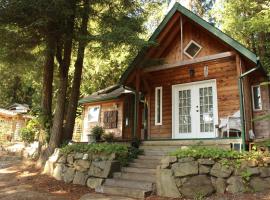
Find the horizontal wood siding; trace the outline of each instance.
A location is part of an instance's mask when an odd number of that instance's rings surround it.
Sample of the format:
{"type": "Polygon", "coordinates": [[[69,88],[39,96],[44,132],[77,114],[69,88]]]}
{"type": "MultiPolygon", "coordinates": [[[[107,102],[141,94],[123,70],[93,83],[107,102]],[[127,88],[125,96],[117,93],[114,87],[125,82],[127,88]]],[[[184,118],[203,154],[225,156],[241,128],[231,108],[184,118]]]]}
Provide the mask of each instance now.
{"type": "Polygon", "coordinates": [[[181,67],[173,69],[154,72],[150,73],[151,80],[147,80],[149,81],[151,86],[151,115],[150,126],[151,138],[171,138],[172,130],[172,85],[199,81],[212,79],[216,79],[217,83],[218,107],[218,112],[219,118],[226,117],[233,114],[240,109],[239,102],[239,95],[236,68],[236,64],[235,59],[223,59],[218,62],[214,62],[181,67]],[[160,86],[164,87],[163,88],[163,118],[162,125],[155,125],[154,122],[155,114],[154,116],[155,107],[155,88],[160,86]],[[195,70],[195,76],[192,78],[190,78],[189,71],[190,66],[195,70]],[[208,76],[206,79],[204,76],[204,67],[206,64],[208,67],[208,76]]]}

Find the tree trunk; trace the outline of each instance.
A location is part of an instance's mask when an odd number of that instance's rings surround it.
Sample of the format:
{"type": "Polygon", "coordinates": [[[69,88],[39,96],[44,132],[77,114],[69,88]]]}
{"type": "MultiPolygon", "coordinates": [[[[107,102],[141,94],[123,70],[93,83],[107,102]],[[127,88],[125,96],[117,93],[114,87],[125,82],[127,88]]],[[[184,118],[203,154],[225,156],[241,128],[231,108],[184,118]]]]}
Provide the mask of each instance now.
{"type": "Polygon", "coordinates": [[[54,65],[55,47],[55,41],[52,37],[48,37],[47,41],[45,57],[45,64],[43,67],[43,80],[42,99],[41,106],[43,121],[43,127],[48,129],[51,127],[45,127],[47,126],[46,124],[51,121],[52,100],[53,84],[54,65]]]}
{"type": "Polygon", "coordinates": [[[68,106],[66,122],[64,128],[63,135],[63,139],[64,141],[68,141],[72,140],[74,126],[75,124],[77,106],[80,93],[80,88],[82,75],[84,56],[85,50],[87,43],[88,42],[84,39],[87,35],[87,28],[89,17],[89,2],[88,0],[84,0],[84,12],[82,17],[82,21],[80,29],[80,36],[82,37],[79,41],[78,49],[77,54],[77,58],[75,64],[75,70],[72,85],[71,93],[69,102],[68,106]]]}
{"type": "Polygon", "coordinates": [[[61,45],[57,45],[57,51],[56,56],[59,63],[59,85],[55,113],[54,112],[53,123],[49,143],[47,149],[40,155],[39,162],[43,164],[54,151],[60,145],[61,141],[61,136],[63,129],[63,124],[65,112],[66,95],[68,84],[68,73],[70,65],[71,60],[72,48],[73,36],[75,20],[75,15],[76,2],[75,0],[69,1],[71,10],[75,12],[67,20],[67,29],[63,37],[64,41],[63,54],[63,60],[62,58],[62,54],[60,59],[58,52],[63,50],[59,48],[62,48],[61,45]]]}

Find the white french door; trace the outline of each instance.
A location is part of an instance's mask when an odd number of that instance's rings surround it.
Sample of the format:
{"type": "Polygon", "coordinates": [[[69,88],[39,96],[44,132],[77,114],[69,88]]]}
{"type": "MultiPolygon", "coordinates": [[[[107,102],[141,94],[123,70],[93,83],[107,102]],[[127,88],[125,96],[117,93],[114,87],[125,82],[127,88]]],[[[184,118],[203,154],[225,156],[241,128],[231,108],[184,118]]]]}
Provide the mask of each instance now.
{"type": "Polygon", "coordinates": [[[193,82],[193,83],[174,85],[172,87],[172,122],[173,138],[177,138],[181,139],[188,138],[212,138],[216,136],[215,131],[215,126],[218,122],[217,105],[216,80],[209,80],[207,81],[193,82]]]}

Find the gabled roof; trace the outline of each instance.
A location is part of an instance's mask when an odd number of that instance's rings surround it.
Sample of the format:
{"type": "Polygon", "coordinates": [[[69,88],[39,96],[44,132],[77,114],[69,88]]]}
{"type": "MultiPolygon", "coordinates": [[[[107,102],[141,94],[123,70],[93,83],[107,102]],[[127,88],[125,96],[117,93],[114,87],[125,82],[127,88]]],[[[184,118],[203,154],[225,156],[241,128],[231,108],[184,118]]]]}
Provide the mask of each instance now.
{"type": "Polygon", "coordinates": [[[119,98],[122,94],[127,93],[131,92],[130,91],[126,89],[121,85],[114,85],[109,87],[108,87],[104,89],[98,91],[90,95],[79,100],[79,104],[90,103],[94,102],[107,101],[119,98]]]}
{"type": "MultiPolygon", "coordinates": [[[[251,51],[241,44],[223,32],[195,14],[191,11],[187,9],[177,2],[176,2],[172,8],[165,17],[161,23],[158,27],[154,32],[150,38],[149,41],[155,41],[159,35],[176,12],[179,12],[185,16],[198,24],[207,30],[214,35],[237,51],[244,56],[256,64],[258,63],[258,59],[256,55],[251,51]]],[[[123,74],[120,79],[120,83],[123,83],[127,78],[129,74],[136,66],[141,59],[145,54],[147,50],[147,48],[143,48],[138,54],[136,57],[123,74]]]]}

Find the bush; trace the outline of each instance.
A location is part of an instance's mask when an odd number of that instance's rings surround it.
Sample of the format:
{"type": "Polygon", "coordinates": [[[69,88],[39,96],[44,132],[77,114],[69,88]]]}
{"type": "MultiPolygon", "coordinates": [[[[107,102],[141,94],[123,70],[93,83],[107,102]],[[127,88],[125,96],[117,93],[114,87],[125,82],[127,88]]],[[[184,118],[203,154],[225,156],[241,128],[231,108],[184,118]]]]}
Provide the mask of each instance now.
{"type": "Polygon", "coordinates": [[[170,153],[170,155],[175,156],[179,158],[187,157],[202,158],[220,159],[237,160],[249,160],[254,159],[259,161],[263,159],[263,157],[268,156],[269,156],[269,152],[250,151],[252,152],[239,152],[232,150],[225,150],[220,148],[214,147],[213,147],[194,146],[186,149],[179,149],[175,151],[170,153]]]}
{"type": "Polygon", "coordinates": [[[108,155],[114,153],[115,153],[116,157],[116,159],[120,162],[122,166],[126,166],[128,162],[137,157],[137,155],[141,153],[141,151],[132,147],[128,147],[127,145],[111,143],[102,143],[84,144],[77,143],[70,145],[68,145],[60,149],[61,152],[66,155],[72,153],[77,153],[75,152],[81,153],[85,153],[94,154],[103,153],[108,155]]]}
{"type": "Polygon", "coordinates": [[[38,135],[40,130],[40,125],[37,119],[33,119],[31,120],[27,123],[26,127],[22,128],[20,132],[21,132],[21,137],[22,141],[29,143],[30,143],[34,142],[38,135]]]}
{"type": "Polygon", "coordinates": [[[102,140],[103,139],[107,142],[113,142],[114,138],[114,134],[115,133],[111,132],[107,134],[105,132],[102,136],[102,140]]]}
{"type": "Polygon", "coordinates": [[[101,140],[101,137],[105,132],[104,128],[100,126],[97,125],[95,126],[91,129],[91,134],[95,136],[97,141],[101,140]]]}

